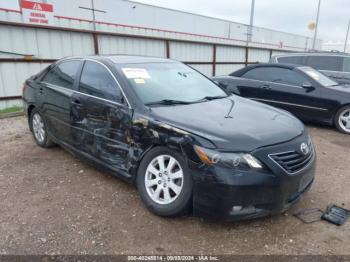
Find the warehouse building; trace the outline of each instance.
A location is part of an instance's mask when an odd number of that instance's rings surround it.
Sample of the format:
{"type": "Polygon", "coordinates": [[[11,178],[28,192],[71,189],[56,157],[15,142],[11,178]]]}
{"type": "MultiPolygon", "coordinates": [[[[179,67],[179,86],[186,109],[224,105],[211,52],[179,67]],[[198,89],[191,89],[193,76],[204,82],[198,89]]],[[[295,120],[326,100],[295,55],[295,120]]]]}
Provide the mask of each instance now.
{"type": "MultiPolygon", "coordinates": [[[[101,0],[97,1],[85,0],[65,0],[47,1],[7,0],[0,3],[0,109],[20,104],[21,88],[24,80],[56,60],[65,56],[95,54],[124,54],[145,55],[172,58],[185,62],[201,72],[209,76],[227,74],[248,64],[268,61],[271,55],[287,52],[304,51],[311,48],[312,40],[308,37],[257,27],[251,29],[246,25],[225,20],[152,6],[135,2],[122,0],[101,0]]],[[[320,49],[322,42],[317,40],[316,49],[320,49]]]]}

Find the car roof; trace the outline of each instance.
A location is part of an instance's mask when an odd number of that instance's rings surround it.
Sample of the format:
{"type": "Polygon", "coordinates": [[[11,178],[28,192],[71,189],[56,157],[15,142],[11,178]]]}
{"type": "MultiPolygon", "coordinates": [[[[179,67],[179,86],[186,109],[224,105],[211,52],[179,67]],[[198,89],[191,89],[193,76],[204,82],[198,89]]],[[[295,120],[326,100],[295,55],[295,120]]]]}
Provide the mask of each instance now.
{"type": "Polygon", "coordinates": [[[164,63],[179,62],[175,60],[158,57],[147,56],[131,55],[93,55],[89,56],[82,56],[66,57],[61,60],[72,59],[90,59],[102,61],[105,60],[109,60],[109,62],[111,62],[115,64],[129,64],[136,63],[134,64],[141,63],[164,63]]]}
{"type": "Polygon", "coordinates": [[[306,66],[296,64],[282,63],[260,63],[258,64],[250,65],[244,68],[244,69],[248,69],[246,71],[250,70],[254,68],[267,67],[276,67],[280,68],[293,69],[299,67],[304,67],[306,66]]]}
{"type": "Polygon", "coordinates": [[[234,72],[229,75],[234,76],[241,76],[247,72],[255,68],[273,67],[277,68],[281,68],[293,70],[293,69],[303,67],[307,67],[307,66],[295,64],[281,63],[260,63],[258,64],[250,65],[234,72]]]}
{"type": "Polygon", "coordinates": [[[146,56],[142,56],[124,55],[115,55],[111,56],[108,56],[109,59],[112,60],[113,63],[122,63],[120,64],[127,63],[162,63],[177,62],[177,61],[169,59],[157,57],[146,56]]]}

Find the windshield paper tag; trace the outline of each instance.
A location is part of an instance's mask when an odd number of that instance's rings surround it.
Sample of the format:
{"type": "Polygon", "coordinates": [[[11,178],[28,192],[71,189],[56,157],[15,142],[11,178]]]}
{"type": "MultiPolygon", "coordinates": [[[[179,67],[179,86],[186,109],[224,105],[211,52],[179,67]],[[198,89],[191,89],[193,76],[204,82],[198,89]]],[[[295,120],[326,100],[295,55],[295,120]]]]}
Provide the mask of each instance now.
{"type": "Polygon", "coordinates": [[[141,78],[135,78],[134,80],[136,84],[145,84],[145,79],[141,78]]]}
{"type": "Polygon", "coordinates": [[[151,78],[146,69],[138,68],[122,68],[122,70],[126,77],[129,78],[147,79],[151,78]]]}

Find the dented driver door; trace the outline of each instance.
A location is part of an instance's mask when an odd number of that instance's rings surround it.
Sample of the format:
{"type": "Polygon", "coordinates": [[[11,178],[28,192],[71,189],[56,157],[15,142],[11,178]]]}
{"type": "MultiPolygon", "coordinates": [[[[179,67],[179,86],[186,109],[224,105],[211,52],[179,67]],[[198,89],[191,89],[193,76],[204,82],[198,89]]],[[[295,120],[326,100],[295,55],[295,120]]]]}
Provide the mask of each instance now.
{"type": "Polygon", "coordinates": [[[130,131],[132,120],[132,109],[127,105],[120,88],[109,70],[103,65],[97,62],[91,61],[85,61],[80,79],[78,92],[75,93],[72,98],[73,139],[75,148],[94,157],[96,161],[101,161],[114,169],[126,170],[126,166],[128,159],[128,153],[130,149],[130,131]]]}

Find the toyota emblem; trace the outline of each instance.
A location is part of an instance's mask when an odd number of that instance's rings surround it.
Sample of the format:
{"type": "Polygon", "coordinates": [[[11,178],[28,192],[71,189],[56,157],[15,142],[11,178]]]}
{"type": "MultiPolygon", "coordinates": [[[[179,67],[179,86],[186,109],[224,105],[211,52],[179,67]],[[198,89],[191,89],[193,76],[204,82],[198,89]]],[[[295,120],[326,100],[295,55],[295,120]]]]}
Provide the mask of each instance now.
{"type": "Polygon", "coordinates": [[[303,142],[300,146],[300,149],[303,154],[306,155],[310,152],[310,149],[307,143],[303,142]]]}

